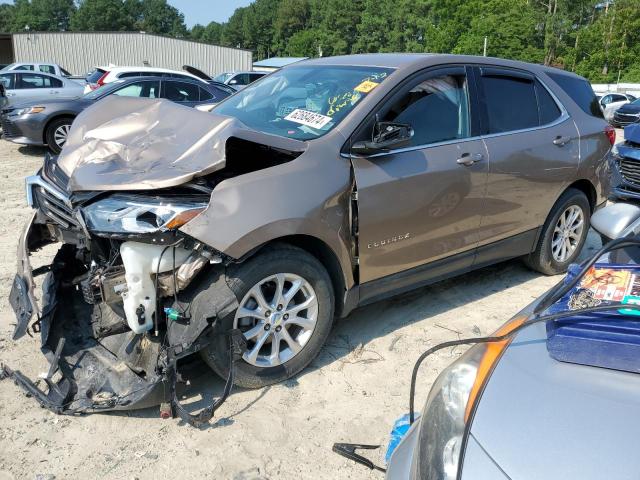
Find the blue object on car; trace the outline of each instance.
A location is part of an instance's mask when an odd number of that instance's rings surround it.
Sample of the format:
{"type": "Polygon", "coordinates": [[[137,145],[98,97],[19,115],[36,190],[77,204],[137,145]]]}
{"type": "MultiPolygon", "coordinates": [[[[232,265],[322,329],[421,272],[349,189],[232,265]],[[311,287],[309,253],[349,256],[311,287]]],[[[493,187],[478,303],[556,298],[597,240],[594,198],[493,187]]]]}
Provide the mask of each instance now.
{"type": "MultiPolygon", "coordinates": [[[[393,452],[399,444],[408,431],[411,426],[409,416],[409,414],[406,414],[401,417],[395,421],[393,428],[390,435],[390,439],[385,456],[385,463],[388,463],[390,459],[393,452]]],[[[416,415],[416,420],[420,416],[416,415]]]]}
{"type": "Polygon", "coordinates": [[[624,138],[625,140],[636,144],[640,144],[640,123],[635,123],[629,125],[624,128],[624,138]]]}
{"type": "MultiPolygon", "coordinates": [[[[551,357],[559,361],[631,372],[640,374],[640,322],[629,319],[629,315],[637,315],[638,311],[621,309],[616,312],[596,312],[586,315],[579,315],[547,323],[547,349],[551,357]]],[[[595,264],[595,268],[625,271],[637,276],[631,278],[633,292],[627,292],[621,303],[637,303],[636,284],[640,278],[640,267],[628,265],[595,264]]],[[[553,310],[570,310],[569,304],[571,296],[581,289],[577,286],[555,305],[553,310]]],[[[569,281],[575,274],[575,269],[570,268],[565,281],[569,281]]],[[[601,300],[603,304],[608,300],[601,300]]]]}

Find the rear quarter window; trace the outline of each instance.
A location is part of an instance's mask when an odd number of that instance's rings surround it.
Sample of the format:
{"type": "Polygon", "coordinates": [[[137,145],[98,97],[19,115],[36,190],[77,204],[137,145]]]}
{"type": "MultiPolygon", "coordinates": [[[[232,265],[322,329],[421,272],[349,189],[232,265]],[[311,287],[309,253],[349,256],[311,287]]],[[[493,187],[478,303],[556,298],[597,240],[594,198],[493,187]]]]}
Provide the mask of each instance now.
{"type": "Polygon", "coordinates": [[[596,96],[591,86],[586,79],[571,76],[558,73],[546,73],[579,107],[579,108],[589,115],[599,118],[603,118],[603,113],[600,107],[596,96]]]}

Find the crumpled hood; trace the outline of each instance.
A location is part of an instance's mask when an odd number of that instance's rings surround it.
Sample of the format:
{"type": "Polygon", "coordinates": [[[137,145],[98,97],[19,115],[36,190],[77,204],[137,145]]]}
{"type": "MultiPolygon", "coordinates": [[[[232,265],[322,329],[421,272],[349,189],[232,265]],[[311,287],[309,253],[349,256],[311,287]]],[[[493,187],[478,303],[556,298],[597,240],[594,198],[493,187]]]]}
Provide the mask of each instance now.
{"type": "Polygon", "coordinates": [[[307,143],[250,130],[236,119],[200,111],[165,100],[130,98],[110,96],[85,110],[75,119],[69,137],[58,159],[58,165],[69,178],[68,191],[123,190],[140,190],[164,188],[182,184],[198,176],[206,175],[225,167],[225,148],[227,139],[232,136],[274,147],[292,151],[304,151],[307,143]]]}

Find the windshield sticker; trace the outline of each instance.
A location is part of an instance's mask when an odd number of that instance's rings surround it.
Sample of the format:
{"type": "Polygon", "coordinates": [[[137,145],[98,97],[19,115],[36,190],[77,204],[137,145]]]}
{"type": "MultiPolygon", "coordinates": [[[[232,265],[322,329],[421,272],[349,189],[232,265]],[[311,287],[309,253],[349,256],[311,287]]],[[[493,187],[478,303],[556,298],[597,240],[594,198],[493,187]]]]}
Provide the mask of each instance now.
{"type": "Polygon", "coordinates": [[[331,117],[301,109],[296,109],[286,116],[285,120],[291,121],[297,123],[318,129],[323,127],[333,119],[331,117]]]}
{"type": "Polygon", "coordinates": [[[363,93],[368,93],[373,90],[373,89],[379,85],[380,84],[372,81],[366,80],[364,81],[354,88],[355,91],[363,93]]]}
{"type": "Polygon", "coordinates": [[[338,112],[344,107],[348,105],[353,107],[361,97],[361,93],[355,93],[351,92],[345,92],[344,94],[329,98],[328,102],[330,107],[326,113],[331,116],[338,112]]]}

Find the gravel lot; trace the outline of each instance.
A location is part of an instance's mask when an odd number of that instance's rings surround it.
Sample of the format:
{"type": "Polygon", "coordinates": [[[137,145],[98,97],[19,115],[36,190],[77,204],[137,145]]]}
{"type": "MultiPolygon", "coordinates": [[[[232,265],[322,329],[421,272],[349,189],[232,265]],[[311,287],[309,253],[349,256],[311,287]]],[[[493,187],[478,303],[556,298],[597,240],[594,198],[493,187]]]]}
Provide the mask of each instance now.
{"type": "MultiPolygon", "coordinates": [[[[236,391],[207,428],[195,429],[175,420],[161,420],[155,408],[135,412],[98,414],[82,417],[57,416],[42,409],[9,381],[0,382],[0,479],[55,478],[153,479],[176,474],[182,478],[259,479],[288,479],[311,478],[352,479],[382,478],[380,474],[372,473],[331,453],[331,445],[338,441],[386,444],[393,421],[408,410],[408,395],[411,366],[420,353],[432,345],[452,338],[485,335],[492,331],[560,279],[532,273],[517,259],[357,310],[336,326],[325,348],[311,366],[292,381],[260,390],[236,391]]],[[[15,343],[10,338],[14,318],[7,299],[15,268],[15,251],[20,231],[29,211],[24,198],[23,178],[37,170],[45,150],[21,147],[0,139],[0,208],[4,220],[0,225],[0,361],[33,376],[46,369],[44,358],[39,352],[39,339],[26,337],[15,343]]],[[[222,390],[223,382],[196,360],[183,373],[190,383],[185,395],[197,406],[222,390]]],[[[442,352],[424,366],[420,377],[417,404],[421,406],[436,375],[464,350],[455,349],[442,352]]],[[[583,258],[601,244],[591,231],[583,258]]],[[[380,463],[384,448],[374,458],[380,463]]]]}

